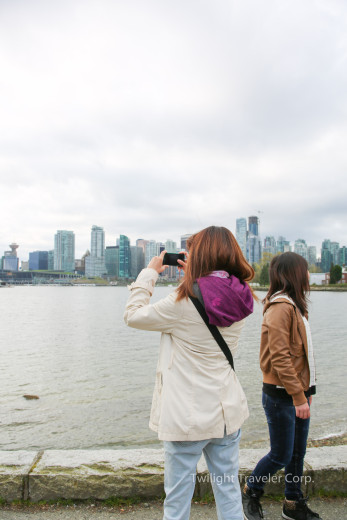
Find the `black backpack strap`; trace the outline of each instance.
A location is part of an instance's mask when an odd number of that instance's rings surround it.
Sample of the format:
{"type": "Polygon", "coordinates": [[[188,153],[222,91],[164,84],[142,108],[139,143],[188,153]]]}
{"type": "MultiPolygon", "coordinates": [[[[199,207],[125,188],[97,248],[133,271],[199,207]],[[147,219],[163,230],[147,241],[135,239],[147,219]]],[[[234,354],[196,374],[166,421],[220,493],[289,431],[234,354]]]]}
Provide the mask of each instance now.
{"type": "Polygon", "coordinates": [[[190,299],[199,313],[205,323],[209,329],[212,335],[216,341],[226,357],[233,370],[234,370],[233,356],[226,342],[217,327],[217,326],[210,324],[206,311],[203,305],[198,298],[194,298],[191,296],[189,296],[190,299]]]}

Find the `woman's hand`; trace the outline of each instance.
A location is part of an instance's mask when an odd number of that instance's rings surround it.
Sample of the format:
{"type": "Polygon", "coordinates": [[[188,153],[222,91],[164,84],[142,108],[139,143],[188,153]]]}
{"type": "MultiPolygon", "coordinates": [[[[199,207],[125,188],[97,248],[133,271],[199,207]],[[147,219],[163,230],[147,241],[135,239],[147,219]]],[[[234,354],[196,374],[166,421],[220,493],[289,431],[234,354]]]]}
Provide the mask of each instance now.
{"type": "Polygon", "coordinates": [[[156,270],[159,274],[163,272],[168,266],[169,265],[163,265],[163,258],[166,252],[167,251],[162,251],[160,255],[161,256],[156,256],[151,259],[147,267],[156,270]]]}
{"type": "Polygon", "coordinates": [[[185,261],[183,261],[179,259],[177,261],[179,265],[178,269],[185,271],[187,263],[187,259],[188,253],[186,251],[182,251],[179,253],[182,253],[186,256],[185,261]]]}
{"type": "Polygon", "coordinates": [[[295,406],[296,414],[296,416],[302,419],[306,419],[310,417],[310,408],[308,402],[298,406],[295,406]]]}

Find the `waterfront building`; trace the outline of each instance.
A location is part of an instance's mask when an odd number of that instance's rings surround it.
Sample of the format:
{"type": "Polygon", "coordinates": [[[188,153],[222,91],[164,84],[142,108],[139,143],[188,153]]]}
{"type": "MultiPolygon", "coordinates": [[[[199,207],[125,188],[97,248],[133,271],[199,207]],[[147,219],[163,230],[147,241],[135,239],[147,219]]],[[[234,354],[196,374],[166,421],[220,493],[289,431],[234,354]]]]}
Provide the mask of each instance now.
{"type": "Polygon", "coordinates": [[[339,249],[339,253],[338,264],[341,266],[346,266],[347,264],[347,250],[346,246],[344,246],[339,249]]]}
{"type": "Polygon", "coordinates": [[[329,239],[325,239],[322,243],[321,254],[321,268],[322,272],[330,272],[331,263],[333,262],[331,251],[331,242],[329,239]]]}
{"type": "Polygon", "coordinates": [[[48,270],[48,251],[35,251],[29,253],[29,270],[48,270]]]}
{"type": "Polygon", "coordinates": [[[52,271],[54,270],[54,250],[49,250],[48,253],[48,261],[47,270],[52,271]]]}
{"type": "Polygon", "coordinates": [[[181,245],[181,251],[187,251],[187,240],[193,235],[191,234],[184,234],[186,235],[182,235],[180,239],[181,245]]]}
{"type": "Polygon", "coordinates": [[[107,275],[113,277],[118,277],[119,275],[119,246],[108,246],[105,250],[105,264],[107,275]]]}
{"type": "Polygon", "coordinates": [[[330,250],[332,257],[332,261],[334,265],[338,264],[339,262],[339,252],[340,246],[338,242],[331,242],[330,245],[330,250]]]}
{"type": "Polygon", "coordinates": [[[10,251],[6,251],[4,252],[4,256],[2,258],[2,269],[6,271],[18,272],[19,268],[19,260],[17,256],[17,250],[19,246],[15,243],[11,243],[9,247],[12,249],[10,251]]]}
{"type": "Polygon", "coordinates": [[[276,245],[276,241],[274,237],[272,236],[268,236],[264,238],[263,254],[268,253],[272,255],[275,255],[277,251],[276,245]]]}
{"type": "Polygon", "coordinates": [[[247,222],[246,218],[239,218],[237,219],[236,220],[236,239],[241,249],[244,256],[246,257],[247,253],[247,222]]]}
{"type": "Polygon", "coordinates": [[[136,278],[140,272],[144,267],[144,255],[143,248],[139,246],[130,246],[130,278],[136,278]]]}
{"type": "Polygon", "coordinates": [[[155,240],[148,240],[146,245],[145,254],[145,265],[147,266],[151,259],[155,256],[157,256],[157,244],[155,240]]]}
{"type": "Polygon", "coordinates": [[[130,241],[128,237],[124,235],[120,235],[119,242],[119,278],[129,278],[130,274],[130,241]]]}
{"type": "Polygon", "coordinates": [[[93,225],[91,231],[91,247],[90,254],[85,257],[85,275],[88,277],[101,277],[106,274],[105,259],[105,234],[103,228],[95,225],[93,225]]]}
{"type": "Polygon", "coordinates": [[[67,272],[73,272],[75,263],[75,236],[73,231],[58,230],[54,238],[54,270],[62,271],[67,272]]]}
{"type": "Polygon", "coordinates": [[[308,248],[305,240],[303,239],[297,239],[294,244],[294,252],[305,258],[306,261],[308,261],[308,248]]]}
{"type": "Polygon", "coordinates": [[[21,261],[21,271],[28,271],[29,269],[29,261],[21,261]]]}
{"type": "Polygon", "coordinates": [[[316,247],[314,246],[308,246],[308,261],[309,265],[313,265],[316,264],[317,260],[317,254],[316,247]]]}

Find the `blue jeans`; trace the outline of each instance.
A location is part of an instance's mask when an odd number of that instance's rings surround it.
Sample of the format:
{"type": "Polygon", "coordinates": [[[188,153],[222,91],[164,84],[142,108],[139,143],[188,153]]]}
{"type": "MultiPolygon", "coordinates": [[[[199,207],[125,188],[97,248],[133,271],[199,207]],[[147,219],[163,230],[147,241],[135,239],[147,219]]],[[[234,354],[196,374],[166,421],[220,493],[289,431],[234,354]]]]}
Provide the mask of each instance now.
{"type": "Polygon", "coordinates": [[[191,501],[194,492],[196,477],[196,466],[203,452],[210,474],[210,478],[216,503],[218,520],[243,520],[243,514],[240,487],[238,478],[240,429],[238,431],[223,438],[217,438],[200,441],[170,442],[164,442],[165,456],[165,477],[164,481],[166,496],[164,503],[164,520],[189,520],[191,501]]]}
{"type": "Polygon", "coordinates": [[[270,452],[260,460],[247,481],[247,486],[252,489],[259,490],[263,489],[267,480],[279,470],[285,467],[285,497],[289,500],[296,500],[302,497],[301,484],[303,472],[304,457],[305,455],[310,419],[303,419],[296,417],[295,408],[291,401],[287,401],[277,397],[270,396],[264,393],[263,394],[262,400],[268,424],[270,439],[270,452]]]}

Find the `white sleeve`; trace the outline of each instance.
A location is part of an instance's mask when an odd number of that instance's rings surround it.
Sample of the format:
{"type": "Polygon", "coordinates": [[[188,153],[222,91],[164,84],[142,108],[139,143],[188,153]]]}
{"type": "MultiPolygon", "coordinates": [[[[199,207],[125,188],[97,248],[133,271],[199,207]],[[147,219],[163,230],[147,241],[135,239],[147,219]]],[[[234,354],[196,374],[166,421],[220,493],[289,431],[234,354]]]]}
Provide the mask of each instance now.
{"type": "Polygon", "coordinates": [[[179,306],[176,302],[176,295],[175,291],[154,304],[149,303],[154,290],[155,283],[158,277],[158,273],[153,268],[146,268],[141,271],[136,281],[129,286],[130,294],[126,306],[124,317],[124,321],[128,326],[139,329],[157,331],[170,333],[173,329],[174,325],[181,317],[179,311],[179,306]]]}

